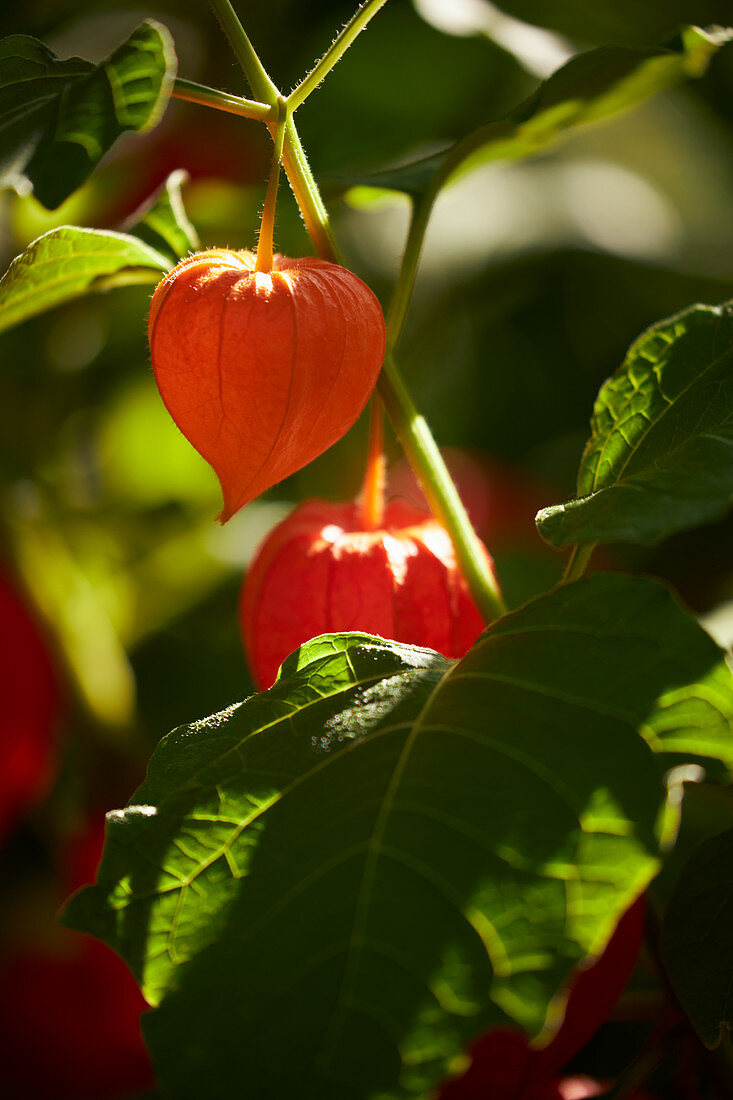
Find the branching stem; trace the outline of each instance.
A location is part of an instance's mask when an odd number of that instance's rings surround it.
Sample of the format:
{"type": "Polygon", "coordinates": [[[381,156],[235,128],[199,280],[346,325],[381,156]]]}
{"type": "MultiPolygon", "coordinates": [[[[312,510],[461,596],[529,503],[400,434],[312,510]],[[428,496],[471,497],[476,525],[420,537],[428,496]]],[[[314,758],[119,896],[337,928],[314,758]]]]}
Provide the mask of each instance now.
{"type": "Polygon", "coordinates": [[[182,78],[176,78],[171,97],[211,107],[244,117],[268,122],[274,120],[276,113],[275,109],[271,105],[250,100],[242,97],[234,96],[182,78]]]}

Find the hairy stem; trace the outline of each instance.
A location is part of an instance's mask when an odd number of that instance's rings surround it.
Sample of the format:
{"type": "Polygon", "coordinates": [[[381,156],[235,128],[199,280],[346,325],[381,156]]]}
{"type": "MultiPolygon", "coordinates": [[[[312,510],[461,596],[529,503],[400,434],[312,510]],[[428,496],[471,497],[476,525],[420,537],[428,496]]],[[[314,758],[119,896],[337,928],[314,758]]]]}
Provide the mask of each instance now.
{"type": "Polygon", "coordinates": [[[176,77],[171,95],[174,98],[211,107],[244,117],[255,119],[267,122],[275,119],[275,112],[272,106],[266,103],[261,103],[241,97],[231,95],[185,79],[176,77]]]}
{"type": "Polygon", "coordinates": [[[317,87],[338,62],[357,36],[366,26],[371,19],[386,2],[386,0],[365,0],[336,38],[324,55],[307,75],[288,96],[289,111],[294,112],[317,87]]]}
{"type": "Polygon", "coordinates": [[[224,32],[247,79],[254,94],[270,105],[275,105],[280,92],[265,70],[240,21],[229,0],[209,0],[210,5],[224,32]]]}
{"type": "Polygon", "coordinates": [[[285,128],[288,113],[286,100],[282,97],[278,97],[278,113],[272,163],[261,220],[256,259],[255,271],[268,272],[272,270],[273,258],[273,240],[276,206],[285,128]]]}
{"type": "Polygon", "coordinates": [[[283,165],[308,233],[319,256],[332,262],[339,262],[340,257],[338,247],[331,228],[329,217],[314,179],[297,132],[293,119],[289,118],[286,128],[283,158],[283,165]]]}

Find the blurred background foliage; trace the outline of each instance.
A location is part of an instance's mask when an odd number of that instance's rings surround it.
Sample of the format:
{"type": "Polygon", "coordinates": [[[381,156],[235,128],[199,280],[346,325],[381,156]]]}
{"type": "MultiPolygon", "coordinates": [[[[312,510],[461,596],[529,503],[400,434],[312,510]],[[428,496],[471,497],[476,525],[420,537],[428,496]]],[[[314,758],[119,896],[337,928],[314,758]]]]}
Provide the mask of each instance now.
{"type": "MultiPolygon", "coordinates": [[[[3,848],[7,873],[18,874],[19,853],[48,862],[48,826],[127,799],[156,740],[171,728],[222,708],[252,690],[238,635],[237,596],[245,568],[260,538],[299,500],[315,496],[343,500],[359,491],[366,448],[365,419],[336,447],[219,528],[217,480],[168,419],[154,386],[146,340],[148,287],[132,287],[74,301],[0,336],[0,466],[5,560],[34,605],[67,683],[61,762],[52,796],[22,822],[3,848]]],[[[571,495],[596,390],[645,326],[695,301],[717,303],[733,296],[733,44],[719,51],[704,79],[656,98],[611,124],[577,134],[551,152],[520,163],[484,166],[462,179],[439,199],[428,234],[416,294],[399,352],[413,392],[441,444],[450,447],[461,485],[513,605],[555,582],[563,564],[534,534],[533,512],[571,495]]],[[[599,3],[506,0],[501,10],[484,0],[391,0],[298,116],[302,141],[328,196],[330,180],[425,153],[512,108],[573,53],[596,43],[656,44],[673,35],[677,20],[724,20],[728,4],[609,0],[599,3]]],[[[252,247],[272,148],[264,126],[173,100],[157,130],[121,140],[89,183],[55,211],[46,211],[30,196],[0,193],[1,270],[38,234],[60,223],[119,228],[174,169],[186,168],[185,205],[204,245],[252,247]]],[[[176,40],[180,75],[242,95],[247,91],[225,39],[202,0],[157,0],[152,5],[108,0],[31,0],[3,10],[0,31],[35,34],[63,58],[74,53],[97,62],[148,15],[166,23],[176,40]]],[[[733,586],[732,523],[673,537],[653,550],[617,546],[598,554],[598,563],[665,576],[722,636],[731,633],[733,586]]],[[[237,10],[275,81],[286,90],[297,82],[354,10],[352,0],[272,0],[267,5],[240,0],[237,10]]],[[[354,189],[332,204],[334,226],[351,266],[388,302],[407,223],[407,200],[354,189]]],[[[276,245],[290,256],[313,252],[286,186],[281,187],[276,245]]],[[[411,491],[395,442],[389,441],[396,491],[411,491]]]]}

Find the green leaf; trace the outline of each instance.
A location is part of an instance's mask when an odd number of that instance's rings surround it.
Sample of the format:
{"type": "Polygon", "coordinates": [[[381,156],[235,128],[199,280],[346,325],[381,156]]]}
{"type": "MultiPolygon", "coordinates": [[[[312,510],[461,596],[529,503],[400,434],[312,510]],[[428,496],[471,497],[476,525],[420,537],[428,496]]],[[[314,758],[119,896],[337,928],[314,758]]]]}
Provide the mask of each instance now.
{"type": "Polygon", "coordinates": [[[665,89],[673,87],[687,79],[703,75],[712,56],[727,39],[725,33],[711,34],[689,27],[683,36],[683,51],[604,48],[577,55],[544,82],[532,96],[504,118],[482,126],[448,149],[394,169],[333,181],[338,186],[366,186],[403,192],[416,197],[427,195],[434,197],[443,186],[481,164],[493,161],[515,160],[545,150],[574,129],[611,118],[665,89]]]}
{"type": "Polygon", "coordinates": [[[682,872],[666,914],[662,931],[661,950],[666,969],[674,990],[703,1042],[711,1049],[720,1043],[724,1029],[733,1030],[733,936],[733,828],[704,841],[695,849],[682,872]]]}
{"type": "Polygon", "coordinates": [[[167,29],[153,20],[144,21],[114,53],[98,66],[77,58],[61,61],[39,41],[26,35],[13,35],[0,42],[0,184],[20,188],[30,183],[38,200],[49,209],[57,207],[86,180],[107,150],[125,130],[145,131],[157,124],[165,108],[175,73],[176,60],[172,40],[167,29]]]}
{"type": "Polygon", "coordinates": [[[542,536],[555,547],[618,540],[652,544],[672,533],[721,518],[733,504],[733,304],[716,307],[697,305],[648,329],[631,347],[624,363],[599,392],[591,422],[591,436],[580,462],[577,499],[540,511],[536,522],[542,536]]]}
{"type": "Polygon", "coordinates": [[[176,262],[191,251],[197,250],[200,246],[199,238],[185,211],[180,187],[188,178],[188,174],[183,170],[177,170],[169,175],[165,183],[147,204],[133,215],[128,231],[158,251],[176,262]]]}
{"type": "Polygon", "coordinates": [[[486,1028],[513,1019],[535,1033],[542,1028],[550,1000],[579,960],[602,949],[620,914],[648,884],[659,866],[659,836],[666,828],[664,775],[671,755],[724,755],[732,765],[733,686],[721,652],[661,584],[618,575],[596,575],[536,600],[490,627],[463,661],[453,665],[435,653],[374,638],[345,635],[316,639],[287,660],[273,689],[164,738],[130,807],[109,816],[107,844],[97,883],[70,901],[65,923],[99,936],[124,955],[155,1009],[144,1021],[161,1084],[174,1095],[298,1096],[332,1100],[420,1095],[444,1076],[467,1041],[486,1028]]]}
{"type": "Polygon", "coordinates": [[[66,226],[51,230],[32,242],[24,252],[15,258],[0,281],[0,331],[61,303],[91,291],[142,282],[155,282],[172,266],[167,258],[136,238],[120,233],[66,226]]]}

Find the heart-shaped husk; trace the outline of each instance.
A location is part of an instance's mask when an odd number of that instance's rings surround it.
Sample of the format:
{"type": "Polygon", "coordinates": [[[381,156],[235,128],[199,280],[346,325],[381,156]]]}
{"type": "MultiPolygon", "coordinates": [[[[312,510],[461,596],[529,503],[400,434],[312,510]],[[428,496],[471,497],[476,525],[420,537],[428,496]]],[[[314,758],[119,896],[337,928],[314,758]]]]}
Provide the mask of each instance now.
{"type": "Polygon", "coordinates": [[[150,308],[149,333],[153,370],[163,401],[180,430],[214,469],[222,486],[224,505],[219,517],[222,523],[258,495],[314,459],[345,434],[361,413],[374,387],[384,357],[385,329],[381,308],[374,294],[357,276],[338,265],[314,258],[292,259],[276,255],[270,272],[256,272],[254,253],[212,250],[183,259],[157,286],[150,308]]]}

